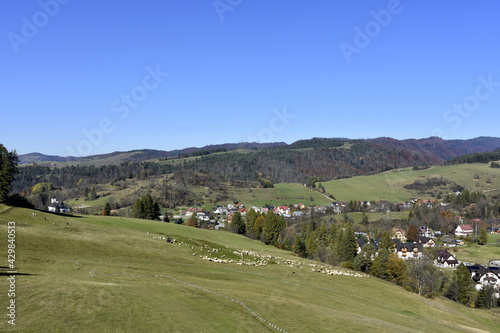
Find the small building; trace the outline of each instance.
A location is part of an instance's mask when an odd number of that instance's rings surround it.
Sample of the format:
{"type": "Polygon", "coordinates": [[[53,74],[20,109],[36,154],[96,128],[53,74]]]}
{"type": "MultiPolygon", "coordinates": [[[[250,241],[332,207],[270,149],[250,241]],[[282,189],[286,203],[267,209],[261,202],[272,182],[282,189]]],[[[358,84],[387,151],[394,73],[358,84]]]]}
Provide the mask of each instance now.
{"type": "Polygon", "coordinates": [[[474,234],[474,231],[471,225],[467,224],[463,224],[465,225],[458,225],[456,229],[455,230],[455,235],[458,236],[465,236],[474,234]]]}
{"type": "Polygon", "coordinates": [[[419,243],[423,245],[423,247],[432,247],[436,246],[436,244],[434,240],[432,238],[424,236],[419,235],[416,239],[416,243],[419,243]]]}
{"type": "Polygon", "coordinates": [[[451,254],[446,250],[439,250],[436,257],[435,261],[435,265],[439,267],[447,268],[449,267],[453,268],[457,266],[459,263],[457,259],[451,254]]]}
{"type": "Polygon", "coordinates": [[[407,238],[406,237],[406,231],[403,229],[398,228],[394,228],[392,231],[392,233],[393,237],[401,241],[402,242],[406,242],[407,238]]]}
{"type": "Polygon", "coordinates": [[[456,240],[448,237],[445,237],[443,240],[443,246],[448,247],[456,247],[458,244],[456,240]]]}
{"type": "Polygon", "coordinates": [[[48,211],[50,212],[65,213],[69,213],[71,212],[70,208],[65,206],[64,203],[64,202],[59,203],[57,199],[54,196],[51,200],[51,204],[49,205],[48,206],[48,211]]]}
{"type": "Polygon", "coordinates": [[[426,237],[432,238],[435,237],[433,230],[429,228],[426,226],[421,226],[418,231],[419,235],[426,237]]]}

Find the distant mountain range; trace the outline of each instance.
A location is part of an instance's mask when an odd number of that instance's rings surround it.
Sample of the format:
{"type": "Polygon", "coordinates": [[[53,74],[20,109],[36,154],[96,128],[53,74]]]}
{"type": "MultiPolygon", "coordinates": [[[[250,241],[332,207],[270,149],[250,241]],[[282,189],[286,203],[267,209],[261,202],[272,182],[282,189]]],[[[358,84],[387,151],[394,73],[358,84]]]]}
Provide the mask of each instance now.
{"type": "Polygon", "coordinates": [[[491,151],[500,148],[500,138],[496,137],[481,137],[465,140],[444,140],[437,137],[418,139],[396,140],[396,139],[381,137],[383,138],[369,139],[368,141],[380,144],[389,147],[404,150],[420,151],[424,153],[435,163],[441,163],[462,155],[481,152],[491,151]]]}
{"type": "Polygon", "coordinates": [[[291,144],[287,144],[283,142],[263,143],[250,142],[217,144],[208,145],[203,147],[191,147],[183,149],[169,151],[146,149],[95,155],[83,157],[47,155],[40,153],[32,153],[19,155],[20,164],[48,162],[95,161],[121,156],[120,163],[126,161],[137,161],[166,158],[181,156],[208,154],[212,152],[229,151],[239,149],[261,150],[277,148],[282,149],[332,148],[341,146],[346,143],[370,143],[403,152],[419,155],[430,164],[439,164],[465,154],[490,151],[500,148],[500,137],[481,137],[465,140],[446,140],[436,137],[432,137],[421,139],[413,139],[399,140],[387,137],[370,139],[326,138],[315,138],[297,141],[291,144]]]}
{"type": "Polygon", "coordinates": [[[132,161],[136,161],[174,157],[204,151],[211,151],[243,149],[262,149],[277,146],[287,146],[285,142],[266,143],[246,142],[238,143],[214,144],[201,147],[192,147],[176,150],[168,151],[148,149],[144,149],[127,151],[118,151],[106,154],[93,155],[82,157],[69,156],[67,157],[52,155],[47,155],[40,153],[19,154],[19,164],[50,162],[93,161],[107,159],[116,156],[127,154],[128,156],[125,160],[132,161]]]}

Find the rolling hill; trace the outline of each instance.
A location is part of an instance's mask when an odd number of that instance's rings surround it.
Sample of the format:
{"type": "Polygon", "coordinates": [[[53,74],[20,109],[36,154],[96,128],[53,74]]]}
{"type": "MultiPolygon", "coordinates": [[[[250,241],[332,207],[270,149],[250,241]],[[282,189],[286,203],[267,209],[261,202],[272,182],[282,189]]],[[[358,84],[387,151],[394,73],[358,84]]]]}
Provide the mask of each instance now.
{"type": "MultiPolygon", "coordinates": [[[[0,331],[36,332],[145,332],[373,332],[458,332],[495,332],[500,325],[500,317],[493,311],[469,309],[446,299],[426,299],[387,282],[298,258],[289,253],[231,233],[203,230],[167,223],[121,218],[101,217],[65,216],[0,205],[0,228],[2,236],[6,234],[8,221],[15,221],[16,239],[16,268],[20,274],[16,276],[16,327],[10,326],[5,318],[0,323],[0,331]]],[[[0,303],[5,312],[9,300],[3,296],[0,303]]],[[[3,277],[0,288],[8,290],[8,281],[3,277]]],[[[6,267],[2,267],[2,275],[6,275],[6,267]]],[[[6,246],[1,246],[5,257],[6,246]]]]}
{"type": "Polygon", "coordinates": [[[476,191],[480,191],[489,195],[500,195],[500,169],[490,168],[488,164],[477,163],[443,166],[435,166],[422,170],[414,170],[410,168],[406,168],[388,171],[375,175],[361,176],[345,179],[334,180],[322,183],[328,193],[334,195],[336,199],[341,201],[362,200],[370,200],[407,201],[411,198],[435,198],[439,192],[444,195],[452,192],[456,185],[476,191]],[[448,185],[431,187],[420,190],[405,188],[412,184],[438,178],[448,182],[448,185]]]}

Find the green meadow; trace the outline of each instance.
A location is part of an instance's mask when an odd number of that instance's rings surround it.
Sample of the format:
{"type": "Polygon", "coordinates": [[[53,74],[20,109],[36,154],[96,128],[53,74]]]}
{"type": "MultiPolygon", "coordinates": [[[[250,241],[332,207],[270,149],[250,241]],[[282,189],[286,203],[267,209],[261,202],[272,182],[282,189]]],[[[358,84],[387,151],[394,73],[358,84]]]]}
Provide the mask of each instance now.
{"type": "Polygon", "coordinates": [[[0,285],[1,332],[367,332],[496,332],[500,326],[500,316],[495,311],[470,309],[444,299],[427,299],[376,278],[349,276],[350,271],[343,271],[345,275],[329,275],[316,272],[312,265],[325,265],[297,258],[293,254],[229,232],[203,230],[175,224],[115,217],[83,216],[67,216],[0,205],[0,244],[2,281],[0,285]],[[7,272],[7,225],[8,221],[15,221],[16,268],[19,272],[15,282],[16,326],[7,324],[8,289],[7,272]],[[203,260],[207,258],[232,260],[227,263],[203,260]],[[177,239],[173,245],[162,238],[177,239]]]}
{"type": "MultiPolygon", "coordinates": [[[[421,198],[435,198],[433,194],[422,195],[416,190],[406,189],[402,186],[411,184],[417,180],[423,180],[431,178],[444,178],[464,187],[468,187],[473,191],[481,191],[488,194],[498,194],[500,187],[500,169],[490,168],[488,164],[460,164],[462,165],[440,166],[434,166],[424,170],[414,170],[408,168],[393,170],[370,176],[361,176],[345,179],[334,180],[322,183],[326,191],[334,196],[338,201],[365,200],[373,200],[406,201],[414,197],[421,198]]],[[[450,188],[442,188],[441,191],[445,194],[449,193],[450,188]]]]}
{"type": "Polygon", "coordinates": [[[488,265],[488,261],[493,259],[500,260],[500,234],[488,234],[488,243],[485,245],[478,245],[477,243],[473,243],[466,246],[461,246],[451,249],[456,255],[459,260],[469,262],[478,263],[484,265],[488,265]]]}
{"type": "Polygon", "coordinates": [[[298,183],[280,183],[274,184],[274,188],[237,188],[233,187],[229,189],[230,196],[245,204],[260,207],[269,204],[276,206],[280,205],[295,204],[303,203],[305,206],[314,205],[328,205],[333,201],[320,193],[312,190],[298,183]]]}

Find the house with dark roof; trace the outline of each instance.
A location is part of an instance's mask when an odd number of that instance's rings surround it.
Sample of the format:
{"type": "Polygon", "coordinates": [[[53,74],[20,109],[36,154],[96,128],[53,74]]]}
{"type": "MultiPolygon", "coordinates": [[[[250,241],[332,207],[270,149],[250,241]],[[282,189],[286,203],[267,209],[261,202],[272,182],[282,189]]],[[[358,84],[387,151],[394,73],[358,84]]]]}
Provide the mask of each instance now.
{"type": "Polygon", "coordinates": [[[492,286],[498,290],[500,290],[500,267],[486,267],[478,264],[467,266],[467,267],[471,275],[472,280],[475,282],[475,286],[476,290],[479,290],[485,286],[492,286]]]}
{"type": "Polygon", "coordinates": [[[446,250],[438,250],[437,253],[435,261],[435,265],[439,267],[447,268],[448,267],[452,267],[452,268],[456,267],[459,263],[455,256],[451,254],[446,250]]]}
{"type": "Polygon", "coordinates": [[[423,256],[423,245],[419,243],[413,243],[405,242],[403,243],[398,241],[398,242],[393,243],[395,244],[395,251],[398,255],[398,257],[404,260],[413,259],[421,259],[423,256]]]}
{"type": "Polygon", "coordinates": [[[418,231],[419,235],[431,238],[434,237],[434,233],[433,230],[425,226],[421,226],[418,231]]]}
{"type": "Polygon", "coordinates": [[[416,243],[419,243],[423,245],[423,247],[432,247],[436,246],[436,244],[434,240],[432,238],[420,235],[416,237],[416,243]]]}
{"type": "Polygon", "coordinates": [[[443,240],[443,246],[448,247],[456,247],[458,244],[456,240],[448,237],[445,237],[443,240]]]}

